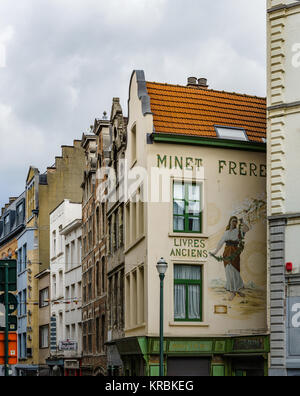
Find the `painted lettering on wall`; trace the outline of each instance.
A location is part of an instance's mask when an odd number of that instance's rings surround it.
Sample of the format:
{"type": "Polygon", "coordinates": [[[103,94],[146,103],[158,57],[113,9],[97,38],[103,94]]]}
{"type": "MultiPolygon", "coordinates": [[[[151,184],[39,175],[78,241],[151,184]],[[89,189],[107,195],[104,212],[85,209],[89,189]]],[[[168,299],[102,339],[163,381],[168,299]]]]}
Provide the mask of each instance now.
{"type": "Polygon", "coordinates": [[[299,68],[300,66],[300,43],[294,43],[292,47],[292,52],[295,54],[292,57],[292,64],[294,68],[299,68]]]}
{"type": "Polygon", "coordinates": [[[296,312],[295,313],[292,317],[292,327],[295,328],[300,328],[300,303],[299,303],[292,305],[292,312],[296,312]]]}
{"type": "Polygon", "coordinates": [[[226,174],[238,176],[243,176],[262,177],[266,178],[266,165],[262,164],[258,165],[254,163],[238,162],[231,161],[219,160],[219,174],[226,174]]]}
{"type": "Polygon", "coordinates": [[[172,168],[179,169],[183,169],[192,170],[196,167],[197,168],[199,168],[203,166],[203,160],[200,158],[186,157],[170,156],[157,154],[157,167],[160,168],[162,167],[172,169],[172,168]]]}
{"type": "Polygon", "coordinates": [[[208,252],[206,248],[205,240],[193,238],[175,238],[174,241],[174,245],[171,251],[170,255],[171,257],[194,258],[199,259],[208,258],[208,252]]]}

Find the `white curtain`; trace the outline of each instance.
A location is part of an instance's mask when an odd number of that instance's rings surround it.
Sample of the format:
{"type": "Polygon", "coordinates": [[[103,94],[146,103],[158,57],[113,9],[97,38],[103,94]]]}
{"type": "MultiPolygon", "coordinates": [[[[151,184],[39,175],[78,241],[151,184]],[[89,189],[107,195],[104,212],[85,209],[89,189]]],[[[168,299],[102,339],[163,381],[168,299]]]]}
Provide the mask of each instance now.
{"type": "MultiPolygon", "coordinates": [[[[184,319],[188,316],[190,320],[191,319],[200,319],[200,285],[186,285],[174,284],[174,313],[175,319],[184,319]],[[189,300],[188,309],[188,315],[186,313],[186,287],[188,287],[188,302],[189,300]]],[[[201,280],[201,270],[200,266],[174,265],[174,278],[177,280],[201,280]]]]}
{"type": "Polygon", "coordinates": [[[179,265],[178,265],[174,265],[174,278],[178,280],[200,280],[201,278],[201,270],[200,266],[179,265]]]}
{"type": "Polygon", "coordinates": [[[175,319],[185,319],[186,315],[186,299],[185,286],[183,285],[175,285],[174,290],[174,315],[175,319]]]}
{"type": "Polygon", "coordinates": [[[189,285],[188,287],[189,301],[189,318],[192,319],[200,319],[200,286],[198,285],[189,285]]]}
{"type": "Polygon", "coordinates": [[[184,217],[174,216],[174,230],[175,230],[179,231],[184,230],[184,217]]]}

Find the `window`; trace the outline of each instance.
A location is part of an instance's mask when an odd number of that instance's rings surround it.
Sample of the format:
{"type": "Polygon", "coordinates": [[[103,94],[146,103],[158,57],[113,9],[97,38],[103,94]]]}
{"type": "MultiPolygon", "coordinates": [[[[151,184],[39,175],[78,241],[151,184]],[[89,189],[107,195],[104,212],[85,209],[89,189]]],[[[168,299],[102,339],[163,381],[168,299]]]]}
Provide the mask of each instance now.
{"type": "Polygon", "coordinates": [[[59,227],[59,245],[58,250],[59,248],[59,253],[62,253],[63,249],[63,237],[61,233],[63,228],[61,224],[59,227]]]}
{"type": "Polygon", "coordinates": [[[87,322],[85,322],[84,321],[82,330],[83,346],[83,351],[86,352],[87,352],[87,322]]]}
{"type": "Polygon", "coordinates": [[[58,284],[58,289],[59,297],[63,297],[63,271],[59,271],[58,284]]]}
{"type": "Polygon", "coordinates": [[[70,245],[68,245],[70,244],[66,245],[66,271],[68,271],[69,270],[71,266],[70,259],[70,245]]]}
{"type": "Polygon", "coordinates": [[[110,217],[108,221],[108,228],[109,238],[108,236],[109,240],[108,247],[109,254],[112,254],[113,237],[112,232],[112,217],[110,217]]]}
{"type": "Polygon", "coordinates": [[[84,273],[83,276],[83,285],[82,292],[83,302],[86,303],[87,301],[87,273],[84,273]]]}
{"type": "Polygon", "coordinates": [[[27,313],[27,291],[28,290],[24,289],[22,295],[22,315],[26,315],[27,313]]]}
{"type": "Polygon", "coordinates": [[[25,270],[27,266],[27,244],[24,244],[23,249],[23,270],[25,270]]]}
{"type": "Polygon", "coordinates": [[[100,214],[99,207],[97,207],[96,212],[96,240],[99,241],[100,237],[100,214]]]}
{"type": "Polygon", "coordinates": [[[71,309],[74,309],[75,291],[75,284],[72,284],[71,287],[71,309]]]}
{"type": "Polygon", "coordinates": [[[71,255],[70,268],[76,267],[76,262],[75,264],[76,260],[75,258],[76,256],[75,245],[75,241],[74,239],[71,243],[71,255]]]}
{"type": "Polygon", "coordinates": [[[92,320],[89,320],[88,323],[88,352],[91,353],[92,353],[92,345],[93,329],[93,324],[92,320]]]}
{"type": "Polygon", "coordinates": [[[124,237],[123,220],[124,222],[123,216],[124,218],[123,211],[123,207],[120,207],[119,212],[119,235],[120,247],[122,247],[124,243],[124,237]]]}
{"type": "Polygon", "coordinates": [[[102,275],[101,273],[102,285],[102,293],[105,293],[105,257],[102,257],[101,261],[102,263],[101,267],[102,275]]]}
{"type": "Polygon", "coordinates": [[[39,333],[40,337],[40,348],[48,348],[49,346],[49,330],[48,325],[44,326],[41,326],[40,329],[39,333]]]}
{"type": "Polygon", "coordinates": [[[22,203],[17,206],[17,225],[20,225],[24,220],[24,204],[22,203]]]}
{"type": "Polygon", "coordinates": [[[70,288],[68,285],[65,289],[65,297],[67,304],[65,310],[68,311],[69,311],[70,293],[70,288]]]}
{"type": "Polygon", "coordinates": [[[102,228],[101,226],[102,232],[102,236],[104,236],[105,232],[105,215],[106,217],[105,208],[105,203],[103,203],[101,204],[102,218],[102,228]]]}
{"type": "MultiPolygon", "coordinates": [[[[80,282],[78,282],[77,287],[78,292],[77,297],[78,300],[80,300],[80,298],[82,291],[82,283],[80,282]]],[[[80,306],[80,303],[77,307],[77,309],[78,309],[82,308],[80,306]]]]}
{"type": "Polygon", "coordinates": [[[49,305],[49,290],[50,289],[46,288],[42,290],[40,290],[39,295],[39,307],[41,308],[45,307],[49,305]]]}
{"type": "Polygon", "coordinates": [[[27,355],[26,335],[26,333],[23,333],[18,335],[19,345],[18,351],[19,357],[19,359],[26,359],[27,355]]]}
{"type": "Polygon", "coordinates": [[[97,295],[99,296],[101,294],[100,283],[100,265],[98,261],[96,264],[96,283],[97,295]]]}
{"type": "Polygon", "coordinates": [[[125,323],[124,312],[125,299],[124,286],[125,277],[124,276],[124,269],[122,269],[121,272],[120,277],[121,275],[120,286],[120,300],[121,304],[120,311],[120,321],[119,325],[121,329],[123,328],[125,323]]]}
{"type": "Polygon", "coordinates": [[[22,251],[21,247],[18,251],[17,257],[18,267],[18,272],[21,273],[22,271],[22,251]]]}
{"type": "Polygon", "coordinates": [[[53,231],[52,236],[52,240],[53,246],[52,244],[53,248],[53,255],[55,258],[56,254],[56,231],[53,231]]]}
{"type": "Polygon", "coordinates": [[[4,235],[7,235],[9,233],[10,229],[10,222],[9,215],[7,215],[4,220],[4,235]]]}
{"type": "Polygon", "coordinates": [[[201,188],[201,184],[194,183],[174,182],[173,189],[173,228],[174,232],[201,233],[202,231],[202,215],[201,188]]]}
{"type": "Polygon", "coordinates": [[[236,140],[244,141],[248,141],[248,139],[245,130],[241,128],[227,127],[215,126],[215,129],[218,137],[223,139],[236,140]]]}
{"type": "Polygon", "coordinates": [[[201,266],[179,265],[174,265],[174,317],[175,321],[202,321],[202,273],[201,266]]]}
{"type": "Polygon", "coordinates": [[[81,237],[79,238],[78,239],[78,261],[77,265],[81,264],[82,252],[82,241],[81,237]]]}
{"type": "Polygon", "coordinates": [[[119,219],[118,218],[117,213],[112,217],[113,219],[113,251],[115,252],[118,248],[118,223],[119,219]]]}
{"type": "Polygon", "coordinates": [[[70,339],[70,325],[66,325],[65,327],[66,331],[66,339],[70,339]]]}
{"type": "Polygon", "coordinates": [[[101,345],[100,328],[100,317],[97,317],[96,320],[96,342],[97,352],[101,352],[101,345]]]}
{"type": "Polygon", "coordinates": [[[88,300],[90,301],[92,298],[92,269],[90,268],[88,272],[88,300]]]}
{"type": "Polygon", "coordinates": [[[105,351],[105,340],[106,342],[105,337],[105,317],[106,316],[102,315],[101,320],[101,340],[102,344],[101,347],[102,351],[105,351]]]}
{"type": "Polygon", "coordinates": [[[56,285],[56,275],[53,275],[52,280],[52,296],[54,300],[56,297],[57,292],[56,285]]]}
{"type": "Polygon", "coordinates": [[[21,303],[22,299],[22,292],[19,292],[18,295],[18,316],[21,316],[22,314],[22,307],[21,303]]]}
{"type": "Polygon", "coordinates": [[[131,148],[132,164],[136,161],[137,157],[137,144],[136,129],[136,125],[132,128],[131,133],[131,148]]]}

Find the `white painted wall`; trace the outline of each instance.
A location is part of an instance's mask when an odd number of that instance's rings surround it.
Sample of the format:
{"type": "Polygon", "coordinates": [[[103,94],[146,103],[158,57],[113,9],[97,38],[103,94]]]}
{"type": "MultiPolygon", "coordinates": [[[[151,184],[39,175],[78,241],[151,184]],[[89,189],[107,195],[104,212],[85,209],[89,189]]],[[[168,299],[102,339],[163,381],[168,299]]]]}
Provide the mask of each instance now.
{"type": "Polygon", "coordinates": [[[57,342],[69,339],[74,340],[78,342],[78,349],[76,353],[72,352],[66,352],[64,356],[81,355],[81,270],[81,250],[79,240],[81,237],[81,224],[82,208],[80,203],[72,203],[68,200],[64,200],[59,207],[50,214],[50,282],[51,316],[56,316],[57,320],[57,342]],[[74,249],[72,258],[66,254],[67,247],[74,244],[74,249]]]}

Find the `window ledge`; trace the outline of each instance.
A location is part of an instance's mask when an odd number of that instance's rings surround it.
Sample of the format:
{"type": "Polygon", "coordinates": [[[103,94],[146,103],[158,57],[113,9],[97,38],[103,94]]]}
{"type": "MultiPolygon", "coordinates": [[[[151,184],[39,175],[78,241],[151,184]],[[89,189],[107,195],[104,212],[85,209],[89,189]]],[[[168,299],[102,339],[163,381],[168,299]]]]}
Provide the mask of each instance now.
{"type": "Polygon", "coordinates": [[[211,326],[207,323],[201,322],[183,322],[171,321],[170,323],[169,321],[169,326],[176,327],[174,326],[196,327],[203,327],[207,328],[211,326]]]}
{"type": "Polygon", "coordinates": [[[124,254],[126,254],[142,241],[144,238],[145,240],[146,235],[145,234],[140,237],[134,242],[125,249],[124,254]]]}
{"type": "Polygon", "coordinates": [[[198,233],[193,233],[175,232],[169,232],[168,236],[171,237],[178,237],[193,238],[197,238],[208,239],[210,235],[198,233]]]}
{"type": "Polygon", "coordinates": [[[140,329],[145,327],[146,325],[147,324],[143,323],[142,324],[134,326],[135,327],[125,328],[124,332],[125,331],[126,333],[126,331],[128,332],[140,329]]]}

